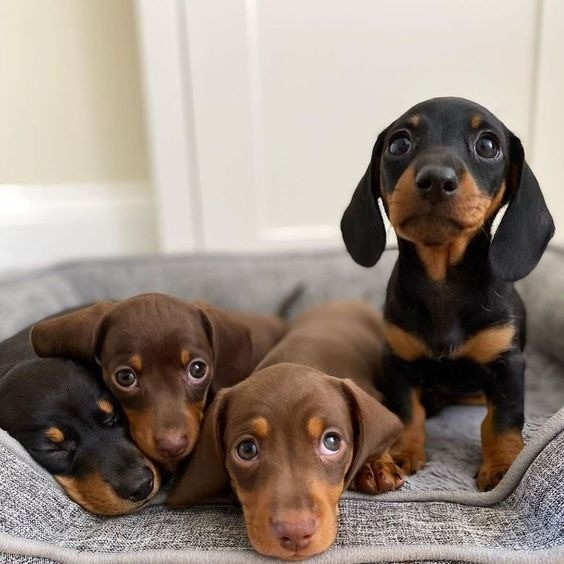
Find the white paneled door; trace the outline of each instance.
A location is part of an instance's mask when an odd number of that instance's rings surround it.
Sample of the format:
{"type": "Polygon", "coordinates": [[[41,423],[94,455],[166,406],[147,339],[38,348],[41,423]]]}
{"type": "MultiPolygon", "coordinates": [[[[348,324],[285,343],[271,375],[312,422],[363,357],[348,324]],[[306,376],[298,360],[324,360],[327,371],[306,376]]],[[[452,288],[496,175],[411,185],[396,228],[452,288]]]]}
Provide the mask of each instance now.
{"type": "MultiPolygon", "coordinates": [[[[193,172],[181,188],[193,192],[190,218],[202,233],[185,246],[214,250],[259,249],[340,244],[338,224],[342,212],[367,164],[375,137],[391,120],[419,101],[433,96],[456,95],[474,99],[491,109],[519,135],[527,146],[532,129],[541,3],[525,0],[422,1],[326,0],[172,0],[175,22],[170,34],[181,34],[178,58],[184,77],[177,93],[185,102],[176,121],[193,143],[182,165],[193,172]]],[[[150,108],[150,121],[175,111],[165,96],[150,108]]],[[[160,46],[171,39],[163,35],[160,46]]],[[[149,71],[148,82],[156,81],[149,71]]]]}

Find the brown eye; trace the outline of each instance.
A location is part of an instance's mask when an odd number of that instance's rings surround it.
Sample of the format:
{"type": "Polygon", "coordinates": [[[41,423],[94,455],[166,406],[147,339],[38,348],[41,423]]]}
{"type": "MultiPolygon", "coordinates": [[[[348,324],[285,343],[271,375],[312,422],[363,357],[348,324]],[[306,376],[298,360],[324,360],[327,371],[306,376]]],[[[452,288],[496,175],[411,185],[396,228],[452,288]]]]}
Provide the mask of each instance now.
{"type": "Polygon", "coordinates": [[[411,145],[411,141],[409,136],[405,131],[393,137],[389,144],[388,148],[389,154],[396,156],[400,156],[405,154],[410,151],[411,145]]]}
{"type": "Polygon", "coordinates": [[[245,439],[238,444],[236,448],[237,455],[241,460],[246,461],[250,461],[255,459],[258,455],[258,447],[256,443],[253,439],[245,439]]]}
{"type": "Polygon", "coordinates": [[[200,380],[205,377],[208,371],[207,364],[203,360],[199,359],[194,359],[190,364],[188,370],[190,377],[196,380],[200,380]]]}
{"type": "Polygon", "coordinates": [[[500,148],[499,143],[496,137],[491,133],[483,133],[477,140],[475,144],[475,150],[477,155],[485,159],[492,159],[497,157],[500,153],[500,148]]]}
{"type": "Polygon", "coordinates": [[[126,388],[130,388],[134,386],[137,382],[137,378],[133,370],[129,369],[120,369],[115,373],[114,378],[115,382],[121,387],[126,388]]]}

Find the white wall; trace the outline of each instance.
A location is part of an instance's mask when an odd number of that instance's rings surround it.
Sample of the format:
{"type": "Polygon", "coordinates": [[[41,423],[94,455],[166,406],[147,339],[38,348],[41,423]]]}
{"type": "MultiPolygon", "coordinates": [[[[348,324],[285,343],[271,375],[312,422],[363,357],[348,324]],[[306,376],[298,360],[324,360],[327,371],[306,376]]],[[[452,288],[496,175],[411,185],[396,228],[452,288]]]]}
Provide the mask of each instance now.
{"type": "Polygon", "coordinates": [[[564,2],[560,0],[544,0],[541,20],[539,28],[539,47],[535,99],[532,115],[533,124],[530,163],[539,180],[548,205],[554,217],[556,224],[555,241],[564,247],[564,157],[562,148],[564,127],[564,2]]]}
{"type": "Polygon", "coordinates": [[[146,180],[148,173],[142,111],[142,103],[132,2],[128,0],[0,0],[0,75],[2,83],[0,90],[0,184],[31,184],[104,181],[146,180]]]}
{"type": "MultiPolygon", "coordinates": [[[[522,139],[528,159],[539,178],[558,225],[564,225],[562,159],[558,159],[560,122],[564,117],[561,55],[564,51],[564,2],[521,0],[454,2],[450,0],[357,0],[348,3],[337,0],[189,0],[165,3],[171,8],[165,14],[149,0],[138,3],[145,29],[144,58],[152,63],[144,67],[146,84],[152,95],[148,116],[152,131],[167,130],[163,125],[174,123],[179,144],[170,144],[172,136],[151,135],[155,169],[177,168],[182,194],[191,193],[189,210],[202,233],[184,237],[185,219],[164,214],[161,221],[170,223],[176,247],[209,250],[245,250],[342,245],[337,224],[357,182],[365,170],[376,134],[411,105],[433,96],[454,95],[470,98],[491,109],[522,139]],[[174,51],[174,80],[164,81],[169,50],[174,51]]],[[[176,200],[176,194],[155,180],[170,208],[176,200]]],[[[564,244],[564,227],[556,237],[564,244]]]]}
{"type": "Polygon", "coordinates": [[[564,161],[560,154],[560,133],[564,128],[564,74],[561,69],[564,50],[564,3],[559,0],[475,0],[466,3],[447,0],[357,0],[347,3],[337,0],[0,0],[0,271],[90,256],[194,250],[245,250],[342,245],[338,228],[339,217],[366,165],[376,132],[411,104],[432,95],[455,94],[474,98],[492,109],[523,138],[530,161],[557,222],[557,240],[564,244],[564,161]]]}
{"type": "Polygon", "coordinates": [[[77,257],[153,251],[156,245],[152,195],[150,189],[133,1],[129,0],[0,0],[0,269],[29,266],[77,257]]]}

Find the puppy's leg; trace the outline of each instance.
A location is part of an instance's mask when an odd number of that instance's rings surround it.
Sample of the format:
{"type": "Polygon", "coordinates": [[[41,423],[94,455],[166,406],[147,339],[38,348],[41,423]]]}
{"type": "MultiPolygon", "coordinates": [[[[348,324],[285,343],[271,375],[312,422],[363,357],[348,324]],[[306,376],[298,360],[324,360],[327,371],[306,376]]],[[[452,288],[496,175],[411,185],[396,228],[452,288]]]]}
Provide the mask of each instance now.
{"type": "Polygon", "coordinates": [[[404,479],[402,471],[395,463],[388,451],[383,454],[367,460],[355,476],[349,488],[360,492],[373,495],[395,490],[400,488],[404,483],[404,479]]]}
{"type": "Polygon", "coordinates": [[[419,391],[412,389],[409,397],[410,415],[404,422],[404,429],[396,442],[391,449],[391,454],[394,460],[406,475],[411,475],[424,467],[426,460],[424,445],[425,441],[425,411],[419,400],[419,391]]]}
{"type": "Polygon", "coordinates": [[[483,382],[488,404],[488,412],[481,425],[482,453],[482,461],[477,477],[477,486],[480,491],[488,491],[495,487],[501,480],[523,447],[522,431],[524,420],[524,360],[521,351],[513,350],[504,354],[495,362],[490,365],[483,378],[483,382]]]}
{"type": "Polygon", "coordinates": [[[410,363],[406,363],[391,353],[387,353],[385,360],[385,378],[384,389],[386,405],[399,416],[405,426],[402,433],[390,450],[391,455],[396,463],[401,469],[405,475],[410,475],[423,468],[426,462],[425,449],[425,421],[426,415],[425,410],[420,400],[420,392],[410,384],[410,363]]]}

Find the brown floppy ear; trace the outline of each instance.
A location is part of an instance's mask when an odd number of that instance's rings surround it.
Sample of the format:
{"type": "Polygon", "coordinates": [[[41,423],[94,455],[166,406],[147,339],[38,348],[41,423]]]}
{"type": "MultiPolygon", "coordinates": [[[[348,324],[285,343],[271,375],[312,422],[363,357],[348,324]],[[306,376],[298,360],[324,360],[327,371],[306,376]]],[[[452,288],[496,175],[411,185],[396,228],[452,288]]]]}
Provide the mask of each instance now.
{"type": "Polygon", "coordinates": [[[489,254],[490,267],[495,277],[512,282],[524,278],[536,266],[555,230],[552,217],[547,207],[538,182],[525,160],[523,148],[519,139],[509,131],[510,141],[510,163],[506,181],[509,204],[491,244],[489,254]]]}
{"type": "Polygon", "coordinates": [[[198,306],[206,332],[213,349],[214,367],[214,374],[211,386],[213,393],[222,388],[232,386],[246,378],[253,371],[253,345],[249,328],[238,320],[231,314],[201,303],[198,306]]]}
{"type": "Polygon", "coordinates": [[[167,498],[167,504],[179,507],[198,503],[212,497],[218,496],[228,490],[229,478],[225,466],[225,454],[223,444],[223,434],[225,413],[227,406],[228,390],[223,390],[217,394],[206,412],[198,441],[183,470],[180,474],[167,498]]]}
{"type": "Polygon", "coordinates": [[[113,308],[115,303],[110,301],[102,301],[88,307],[79,309],[70,313],[59,316],[48,318],[35,324],[31,329],[30,338],[32,346],[38,356],[43,357],[66,357],[83,361],[94,361],[97,353],[96,348],[99,329],[102,321],[108,312],[113,308]]]}
{"type": "Polygon", "coordinates": [[[373,149],[371,159],[368,167],[357,187],[348,206],[343,215],[340,226],[345,245],[353,260],[362,266],[369,267],[375,265],[385,248],[386,242],[386,231],[382,215],[377,201],[381,198],[380,183],[380,162],[385,138],[388,128],[379,134],[373,149]]]}
{"type": "Polygon", "coordinates": [[[353,460],[345,478],[345,490],[349,486],[352,480],[366,460],[371,456],[380,454],[388,449],[401,432],[403,426],[399,418],[374,398],[349,379],[341,380],[341,388],[349,402],[355,433],[354,455],[353,460]]]}

